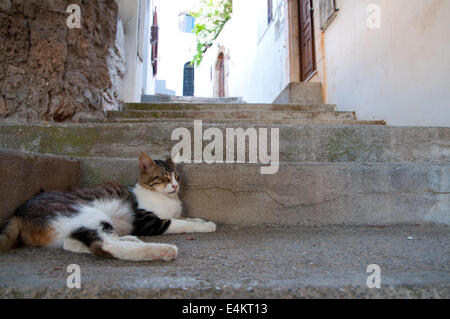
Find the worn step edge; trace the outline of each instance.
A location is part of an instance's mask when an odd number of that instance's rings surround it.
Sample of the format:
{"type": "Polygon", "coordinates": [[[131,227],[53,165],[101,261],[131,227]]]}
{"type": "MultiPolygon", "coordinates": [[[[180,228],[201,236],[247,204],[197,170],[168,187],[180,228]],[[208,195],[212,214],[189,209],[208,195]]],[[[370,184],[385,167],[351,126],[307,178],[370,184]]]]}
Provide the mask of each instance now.
{"type": "Polygon", "coordinates": [[[281,283],[277,286],[271,286],[261,283],[254,285],[243,285],[232,281],[208,282],[192,279],[187,282],[180,280],[181,284],[175,285],[178,279],[166,280],[157,277],[156,283],[163,282],[162,285],[140,284],[141,288],[133,288],[128,284],[118,283],[114,286],[107,285],[103,287],[96,284],[84,284],[82,291],[75,289],[37,286],[32,288],[28,287],[7,286],[0,284],[0,298],[9,299],[77,299],[81,298],[96,299],[171,299],[175,298],[184,299],[255,299],[284,299],[288,298],[327,299],[437,299],[448,299],[450,295],[450,284],[446,283],[440,284],[418,285],[411,284],[395,285],[390,285],[381,289],[368,289],[367,287],[349,286],[329,287],[320,285],[300,286],[296,281],[288,280],[291,284],[286,287],[281,283]]]}
{"type": "Polygon", "coordinates": [[[263,111],[261,110],[276,111],[332,111],[330,112],[336,111],[336,105],[332,104],[253,104],[237,103],[233,104],[229,103],[224,104],[220,103],[200,103],[196,104],[180,103],[127,103],[125,106],[125,110],[206,110],[248,110],[263,111]]]}
{"type": "Polygon", "coordinates": [[[287,124],[296,125],[349,125],[347,126],[356,125],[386,125],[386,121],[372,121],[350,120],[335,119],[327,120],[304,119],[290,120],[263,120],[243,118],[241,119],[225,119],[217,118],[213,119],[195,118],[162,118],[158,119],[152,118],[119,118],[97,119],[92,119],[82,118],[79,123],[112,123],[110,124],[119,123],[139,123],[143,124],[148,123],[168,123],[172,122],[181,123],[191,123],[195,121],[201,120],[205,123],[213,124],[234,123],[244,123],[258,125],[283,125],[287,124]]]}
{"type": "MultiPolygon", "coordinates": [[[[283,162],[444,162],[450,162],[450,128],[434,128],[369,126],[283,125],[248,125],[248,123],[236,124],[203,124],[203,131],[212,128],[219,128],[225,137],[227,128],[260,128],[279,129],[279,160],[283,162]]],[[[127,158],[138,156],[142,151],[154,156],[169,154],[178,140],[172,141],[171,137],[174,130],[181,127],[189,131],[193,140],[193,122],[185,123],[168,122],[163,125],[159,123],[136,124],[82,124],[36,125],[4,124],[0,125],[0,147],[51,154],[87,157],[92,156],[122,157],[127,158]]],[[[203,146],[207,145],[210,141],[204,141],[203,146]]]]}
{"type": "Polygon", "coordinates": [[[146,103],[151,102],[149,103],[157,102],[155,103],[164,102],[175,102],[196,103],[205,101],[207,102],[212,101],[216,101],[220,103],[237,103],[235,102],[245,103],[242,97],[229,97],[225,98],[203,97],[194,97],[178,96],[174,96],[162,94],[158,95],[142,95],[140,100],[146,103]]]}
{"type": "Polygon", "coordinates": [[[184,118],[215,119],[219,118],[234,119],[261,120],[295,120],[299,119],[306,120],[356,120],[356,114],[353,112],[298,112],[292,111],[288,112],[278,111],[240,111],[226,110],[218,111],[196,110],[186,110],[180,111],[174,110],[160,111],[157,110],[153,111],[111,111],[107,112],[107,118],[165,118],[169,119],[174,118],[184,118]]]}

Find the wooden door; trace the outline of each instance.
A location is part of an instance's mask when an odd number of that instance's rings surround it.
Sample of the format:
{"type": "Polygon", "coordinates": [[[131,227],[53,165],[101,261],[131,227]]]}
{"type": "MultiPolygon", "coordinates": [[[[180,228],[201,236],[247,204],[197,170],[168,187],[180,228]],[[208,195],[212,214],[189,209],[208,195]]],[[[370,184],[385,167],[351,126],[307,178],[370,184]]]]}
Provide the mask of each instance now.
{"type": "Polygon", "coordinates": [[[157,12],[155,7],[155,9],[153,17],[153,24],[151,27],[151,44],[152,48],[151,57],[151,62],[153,70],[153,76],[157,76],[158,66],[158,48],[159,36],[158,17],[157,12]]]}
{"type": "Polygon", "coordinates": [[[310,78],[316,69],[315,53],[314,36],[313,12],[312,0],[299,0],[299,5],[300,39],[300,53],[301,81],[303,82],[310,78]]]}

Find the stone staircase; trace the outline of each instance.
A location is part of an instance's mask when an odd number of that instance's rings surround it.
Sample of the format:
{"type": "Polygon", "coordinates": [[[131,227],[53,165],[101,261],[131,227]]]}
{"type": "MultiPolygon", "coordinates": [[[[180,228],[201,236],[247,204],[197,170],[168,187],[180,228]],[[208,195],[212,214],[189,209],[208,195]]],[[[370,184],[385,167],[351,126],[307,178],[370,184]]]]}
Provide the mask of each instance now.
{"type": "MultiPolygon", "coordinates": [[[[84,119],[80,124],[25,125],[21,124],[0,124],[0,148],[73,157],[81,162],[81,184],[86,186],[112,180],[127,184],[135,183],[137,176],[137,156],[143,151],[155,158],[166,158],[177,141],[171,141],[172,130],[182,127],[195,135],[194,120],[203,120],[203,131],[217,127],[225,134],[227,128],[279,128],[279,172],[274,175],[261,175],[260,168],[265,164],[181,164],[183,199],[187,216],[204,218],[222,225],[217,234],[195,236],[198,241],[186,243],[186,236],[165,237],[157,240],[173,242],[197,258],[188,258],[184,252],[174,264],[157,264],[157,274],[151,275],[143,268],[149,265],[134,264],[138,278],[152,277],[141,284],[136,279],[110,290],[109,283],[89,279],[97,296],[192,297],[368,297],[450,297],[450,234],[450,128],[402,127],[386,126],[384,121],[358,121],[354,112],[336,112],[336,105],[326,105],[319,102],[271,104],[258,104],[208,99],[202,100],[153,101],[149,103],[127,104],[122,111],[108,113],[105,120],[84,119]],[[365,285],[367,264],[379,263],[386,272],[386,286],[380,290],[369,290],[365,285]],[[420,255],[413,251],[411,247],[419,249],[420,255]],[[268,265],[281,271],[268,270],[268,265]]],[[[82,262],[95,274],[98,264],[113,268],[111,276],[125,276],[129,264],[115,261],[100,261],[84,256],[82,262]]],[[[74,292],[53,288],[43,295],[51,296],[57,293],[73,296],[74,292]]],[[[13,276],[4,258],[0,256],[0,269],[13,276]]],[[[32,250],[18,257],[19,263],[35,256],[32,250]]],[[[58,255],[59,263],[69,262],[74,258],[70,255],[58,255]]],[[[22,296],[33,296],[42,290],[30,289],[22,296]]],[[[0,297],[10,294],[10,290],[0,288],[0,297]]],[[[19,291],[25,291],[29,286],[22,282],[19,291]]]]}
{"type": "Polygon", "coordinates": [[[84,123],[147,123],[170,122],[192,122],[199,119],[206,123],[234,123],[271,125],[302,124],[309,125],[313,124],[332,125],[385,125],[386,121],[359,121],[355,112],[338,112],[336,105],[323,104],[321,87],[319,83],[291,83],[272,104],[255,104],[245,103],[240,97],[218,98],[186,97],[162,95],[143,95],[141,99],[142,103],[129,103],[125,105],[124,110],[107,112],[106,119],[102,120],[90,119],[80,119],[84,123]]]}
{"type": "MultiPolygon", "coordinates": [[[[258,225],[262,224],[311,226],[335,224],[365,225],[425,224],[435,222],[449,225],[450,128],[402,127],[385,126],[383,121],[358,121],[354,112],[336,112],[336,106],[317,103],[309,104],[269,104],[223,103],[222,99],[210,99],[209,103],[174,103],[170,102],[127,104],[124,111],[110,112],[105,120],[85,120],[78,124],[29,125],[19,124],[4,124],[0,126],[0,148],[74,157],[80,160],[82,167],[82,185],[91,185],[114,179],[126,184],[134,184],[137,178],[136,159],[142,151],[155,158],[167,158],[178,140],[171,140],[172,132],[179,127],[187,129],[193,138],[195,134],[194,120],[202,120],[202,133],[211,128],[219,129],[225,137],[228,128],[279,129],[279,172],[274,175],[260,175],[261,164],[181,164],[184,177],[183,194],[187,214],[216,221],[220,223],[238,225],[258,225]]],[[[247,146],[245,157],[248,163],[249,151],[247,146]]],[[[270,132],[267,137],[269,146],[271,142],[270,132]]],[[[211,141],[203,141],[204,148],[211,141]]]]}
{"type": "Polygon", "coordinates": [[[86,119],[82,119],[81,122],[88,123],[143,123],[166,122],[192,122],[196,119],[201,119],[205,122],[210,123],[240,123],[263,124],[310,124],[351,125],[385,125],[385,121],[358,121],[355,112],[336,112],[336,105],[320,104],[268,104],[224,103],[218,98],[214,104],[212,99],[207,103],[188,103],[170,102],[131,104],[127,104],[124,110],[120,111],[109,111],[105,120],[86,119]]]}

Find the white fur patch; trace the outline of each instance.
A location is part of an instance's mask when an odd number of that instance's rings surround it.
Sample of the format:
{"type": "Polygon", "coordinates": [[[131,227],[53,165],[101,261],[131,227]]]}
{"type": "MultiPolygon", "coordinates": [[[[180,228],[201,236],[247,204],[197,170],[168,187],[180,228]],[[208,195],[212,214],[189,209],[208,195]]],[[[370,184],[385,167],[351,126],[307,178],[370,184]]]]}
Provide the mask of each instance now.
{"type": "Polygon", "coordinates": [[[69,217],[61,216],[57,217],[52,223],[52,227],[56,230],[56,235],[52,241],[49,246],[60,248],[63,248],[64,242],[74,231],[82,227],[90,229],[100,229],[101,222],[107,222],[112,224],[111,220],[106,214],[106,213],[99,209],[91,206],[80,206],[79,212],[77,215],[73,215],[69,217]]]}
{"type": "Polygon", "coordinates": [[[64,246],[64,242],[73,232],[82,227],[98,230],[100,235],[102,230],[101,223],[103,222],[107,222],[113,225],[115,234],[119,236],[128,235],[132,232],[133,225],[132,224],[133,220],[132,211],[128,203],[118,199],[113,199],[111,200],[106,199],[102,200],[96,200],[90,205],[83,205],[79,206],[79,213],[68,217],[62,216],[57,217],[52,223],[52,227],[56,230],[56,235],[50,246],[61,248],[64,246]]]}
{"type": "Polygon", "coordinates": [[[114,233],[119,236],[123,236],[128,235],[132,232],[133,228],[133,214],[132,210],[130,206],[127,202],[117,199],[109,200],[111,199],[104,199],[100,200],[97,200],[92,203],[92,206],[101,210],[111,219],[114,229],[114,233]]]}
{"type": "Polygon", "coordinates": [[[182,213],[182,204],[178,196],[168,196],[157,192],[153,192],[143,187],[138,184],[133,190],[138,202],[139,209],[143,209],[147,211],[155,213],[159,218],[163,219],[167,219],[180,218],[182,213]]]}

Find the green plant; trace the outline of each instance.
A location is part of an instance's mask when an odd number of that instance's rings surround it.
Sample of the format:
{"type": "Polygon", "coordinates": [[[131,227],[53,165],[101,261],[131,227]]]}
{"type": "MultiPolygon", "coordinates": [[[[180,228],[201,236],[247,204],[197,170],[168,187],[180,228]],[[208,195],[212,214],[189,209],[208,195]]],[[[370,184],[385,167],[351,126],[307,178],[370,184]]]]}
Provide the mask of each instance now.
{"type": "Polygon", "coordinates": [[[213,43],[224,27],[227,22],[231,19],[232,13],[232,0],[201,0],[200,6],[197,12],[189,12],[196,20],[194,31],[197,40],[196,53],[191,64],[200,65],[203,58],[204,54],[213,43]]]}

